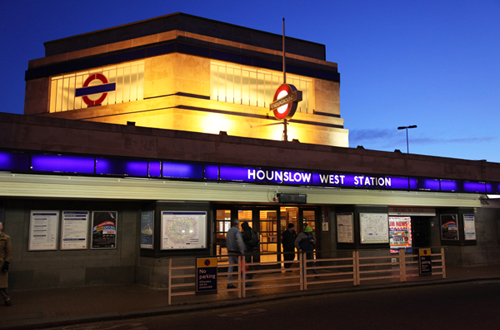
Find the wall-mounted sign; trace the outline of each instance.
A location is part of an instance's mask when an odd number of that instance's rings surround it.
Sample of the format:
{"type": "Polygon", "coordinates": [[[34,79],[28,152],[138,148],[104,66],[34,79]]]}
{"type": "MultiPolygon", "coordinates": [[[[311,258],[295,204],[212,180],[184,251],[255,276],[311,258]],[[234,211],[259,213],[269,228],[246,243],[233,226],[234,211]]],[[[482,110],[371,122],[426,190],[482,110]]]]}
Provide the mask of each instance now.
{"type": "Polygon", "coordinates": [[[348,213],[344,214],[337,214],[337,243],[354,243],[354,234],[353,217],[353,213],[348,213]]]}
{"type": "Polygon", "coordinates": [[[464,219],[464,224],[465,240],[476,240],[475,218],[474,214],[465,214],[463,215],[464,219]]]}
{"type": "Polygon", "coordinates": [[[441,239],[444,240],[459,240],[458,215],[454,214],[445,214],[440,216],[441,228],[441,239]]]}
{"type": "Polygon", "coordinates": [[[43,210],[41,211],[31,211],[30,218],[30,226],[28,248],[29,251],[52,250],[57,250],[57,242],[59,223],[59,211],[49,211],[43,210]]]}
{"type": "MultiPolygon", "coordinates": [[[[405,190],[451,192],[500,194],[500,183],[482,182],[473,182],[458,180],[403,177],[384,175],[355,174],[351,173],[299,170],[250,166],[233,166],[217,164],[209,164],[138,159],[131,159],[96,156],[81,156],[58,154],[45,154],[33,152],[15,151],[0,151],[0,170],[17,171],[25,173],[39,172],[108,175],[113,176],[117,175],[126,176],[194,180],[226,181],[273,184],[300,185],[372,189],[383,190],[405,190]]],[[[413,208],[390,208],[390,215],[422,215],[431,216],[435,215],[435,209],[413,208]]]]}
{"type": "Polygon", "coordinates": [[[360,227],[361,243],[366,244],[389,243],[388,215],[384,213],[360,213],[360,227]]]}
{"type": "Polygon", "coordinates": [[[182,249],[203,249],[207,247],[206,242],[207,233],[206,229],[207,213],[202,211],[162,211],[161,236],[161,250],[182,249]]]}
{"type": "Polygon", "coordinates": [[[87,249],[88,236],[89,218],[89,211],[62,211],[61,239],[61,250],[87,249]]]}
{"type": "Polygon", "coordinates": [[[92,240],[91,249],[111,249],[116,248],[117,240],[117,211],[94,211],[92,214],[92,240]]]}
{"type": "Polygon", "coordinates": [[[153,249],[154,226],[154,211],[144,211],[146,212],[141,212],[141,248],[144,249],[153,249]]]}
{"type": "Polygon", "coordinates": [[[276,91],[274,96],[273,101],[270,105],[270,109],[274,114],[277,119],[288,119],[292,118],[296,111],[297,103],[302,100],[302,92],[297,90],[294,85],[288,84],[282,84],[276,91]]]}

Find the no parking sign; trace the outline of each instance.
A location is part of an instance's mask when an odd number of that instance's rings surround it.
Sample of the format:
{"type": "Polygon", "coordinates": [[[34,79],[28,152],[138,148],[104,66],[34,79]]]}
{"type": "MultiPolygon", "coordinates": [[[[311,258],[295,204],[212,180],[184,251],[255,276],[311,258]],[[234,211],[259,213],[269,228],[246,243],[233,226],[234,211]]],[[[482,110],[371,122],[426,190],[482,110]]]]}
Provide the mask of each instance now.
{"type": "Polygon", "coordinates": [[[206,258],[197,258],[196,267],[196,293],[217,293],[217,258],[213,257],[206,258]]]}

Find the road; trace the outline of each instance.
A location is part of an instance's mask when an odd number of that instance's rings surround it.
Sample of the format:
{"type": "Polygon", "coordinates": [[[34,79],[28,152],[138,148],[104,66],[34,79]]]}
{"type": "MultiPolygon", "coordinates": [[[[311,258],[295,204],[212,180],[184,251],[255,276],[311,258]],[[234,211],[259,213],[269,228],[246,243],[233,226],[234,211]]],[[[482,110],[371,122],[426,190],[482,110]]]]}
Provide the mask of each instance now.
{"type": "Polygon", "coordinates": [[[210,329],[233,330],[302,329],[306,330],[321,329],[346,329],[385,330],[395,329],[408,330],[414,329],[423,330],[442,329],[464,330],[479,329],[483,330],[500,329],[500,280],[415,287],[320,295],[272,301],[220,309],[209,309],[202,311],[136,319],[60,327],[52,329],[107,330],[195,329],[200,330],[210,329]]]}

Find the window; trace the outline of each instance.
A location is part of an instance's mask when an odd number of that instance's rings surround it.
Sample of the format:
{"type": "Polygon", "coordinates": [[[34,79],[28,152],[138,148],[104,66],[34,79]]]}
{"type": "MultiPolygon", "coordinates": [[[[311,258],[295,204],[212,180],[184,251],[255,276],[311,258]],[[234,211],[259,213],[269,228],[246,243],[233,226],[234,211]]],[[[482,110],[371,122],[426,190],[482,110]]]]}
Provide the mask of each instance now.
{"type": "Polygon", "coordinates": [[[144,61],[137,61],[123,64],[110,66],[74,73],[52,77],[50,83],[50,112],[57,112],[74,110],[86,108],[90,106],[84,100],[84,96],[78,96],[78,90],[84,87],[91,87],[95,86],[104,85],[103,80],[107,80],[107,83],[111,85],[111,90],[106,91],[106,96],[101,90],[88,95],[89,100],[96,100],[103,98],[102,102],[96,102],[96,105],[107,105],[135,101],[143,99],[144,65],[144,61]],[[97,76],[104,77],[92,79],[97,76]],[[87,80],[88,84],[84,86],[87,80]]]}
{"type": "MultiPolygon", "coordinates": [[[[249,67],[240,66],[223,62],[211,61],[211,100],[251,106],[268,108],[273,99],[275,91],[283,83],[283,74],[266,70],[249,67]]],[[[302,91],[303,99],[298,105],[297,111],[304,113],[312,112],[310,105],[310,95],[312,92],[312,79],[287,74],[287,83],[294,85],[300,91],[302,91]]]]}

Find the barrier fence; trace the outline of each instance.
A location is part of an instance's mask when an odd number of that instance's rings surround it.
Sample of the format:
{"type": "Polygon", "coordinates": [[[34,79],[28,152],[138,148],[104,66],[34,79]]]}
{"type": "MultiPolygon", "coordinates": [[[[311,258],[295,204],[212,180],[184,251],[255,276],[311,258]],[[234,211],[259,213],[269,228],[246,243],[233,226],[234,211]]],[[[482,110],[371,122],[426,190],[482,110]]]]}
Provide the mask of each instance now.
{"type": "MultiPolygon", "coordinates": [[[[262,295],[277,293],[284,289],[300,291],[314,289],[323,289],[330,288],[336,285],[353,286],[359,286],[368,281],[373,285],[391,282],[405,282],[409,280],[429,280],[439,278],[446,278],[446,272],[444,248],[433,248],[430,257],[432,268],[432,274],[420,275],[419,254],[408,254],[402,249],[396,254],[383,250],[364,250],[345,252],[338,252],[318,251],[314,255],[345,254],[341,256],[316,258],[311,254],[299,252],[295,260],[287,261],[245,262],[245,256],[238,256],[238,264],[230,264],[226,262],[227,256],[206,257],[218,259],[217,272],[217,294],[236,294],[238,298],[245,298],[249,292],[262,295]],[[227,275],[232,275],[233,279],[229,280],[227,275]],[[228,272],[231,266],[233,271],[228,272]],[[227,286],[232,283],[234,287],[227,286]]],[[[186,259],[182,257],[184,265],[178,266],[174,264],[180,259],[170,259],[168,275],[168,304],[172,305],[172,297],[192,295],[196,295],[196,257],[192,257],[191,265],[185,265],[186,259]]],[[[260,254],[258,257],[269,256],[273,254],[260,254]]],[[[257,255],[251,255],[255,259],[257,255]]]]}

